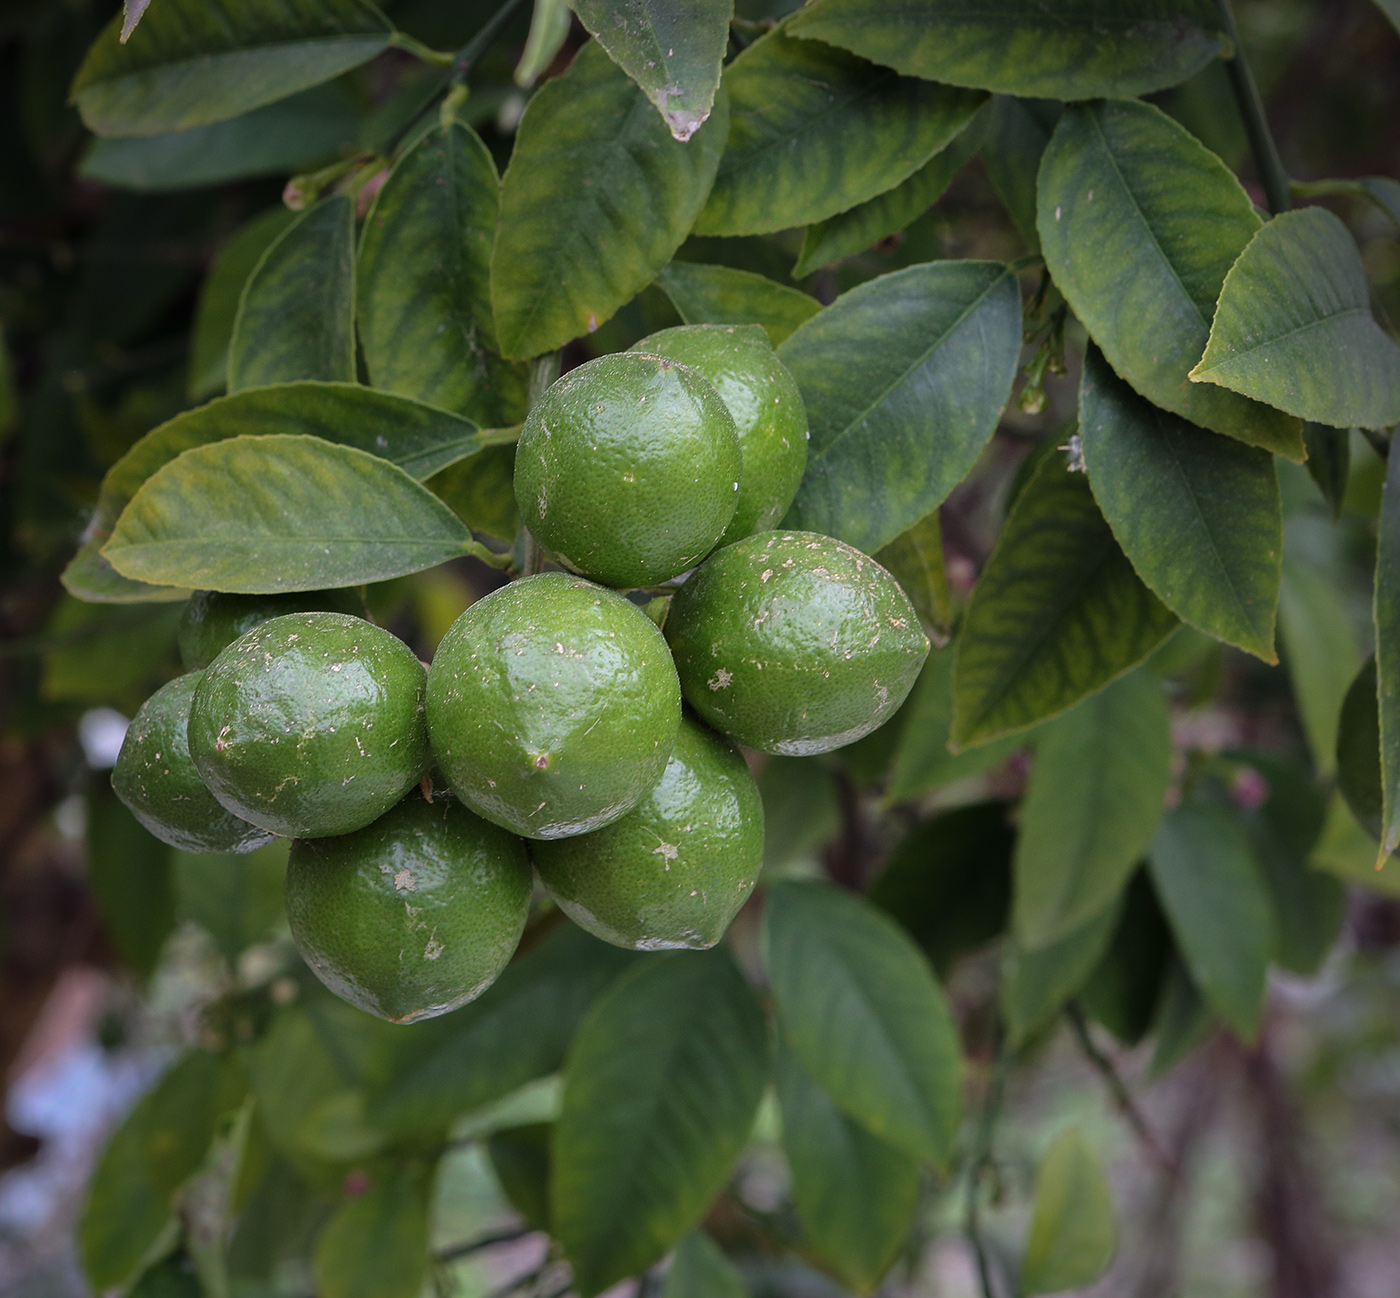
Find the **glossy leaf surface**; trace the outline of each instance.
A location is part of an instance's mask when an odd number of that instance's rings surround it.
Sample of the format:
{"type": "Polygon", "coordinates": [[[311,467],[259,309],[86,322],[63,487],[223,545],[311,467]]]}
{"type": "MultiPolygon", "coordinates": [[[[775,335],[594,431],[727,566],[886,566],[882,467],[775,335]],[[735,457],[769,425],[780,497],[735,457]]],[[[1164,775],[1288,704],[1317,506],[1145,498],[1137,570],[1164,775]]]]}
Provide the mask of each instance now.
{"type": "Polygon", "coordinates": [[[1033,1215],[1021,1272],[1021,1291],[1028,1295],[1057,1292],[1079,1288],[1092,1282],[1105,1270],[1116,1248],[1117,1229],[1109,1186],[1096,1156],[1080,1130],[1072,1127],[1056,1138],[1045,1155],[1037,1172],[1033,1215]]]}
{"type": "Polygon", "coordinates": [[[686,324],[761,324],[775,347],[821,310],[821,304],[809,295],[755,273],[723,266],[672,261],[656,280],[686,324]]]}

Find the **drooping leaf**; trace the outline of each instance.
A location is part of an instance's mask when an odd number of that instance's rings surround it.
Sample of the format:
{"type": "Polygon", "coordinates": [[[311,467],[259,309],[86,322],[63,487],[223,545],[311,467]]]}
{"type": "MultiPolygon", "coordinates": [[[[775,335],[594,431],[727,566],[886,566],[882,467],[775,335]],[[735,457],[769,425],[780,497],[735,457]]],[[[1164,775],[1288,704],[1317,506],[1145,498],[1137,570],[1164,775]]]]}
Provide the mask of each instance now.
{"type": "Polygon", "coordinates": [[[1380,511],[1373,610],[1376,639],[1375,664],[1377,687],[1382,803],[1380,842],[1380,860],[1386,858],[1400,846],[1400,449],[1392,436],[1380,511]]]}
{"type": "Polygon", "coordinates": [[[1334,427],[1383,428],[1400,421],[1400,348],[1378,325],[1371,313],[1369,283],[1354,239],[1338,217],[1318,206],[1279,214],[1255,234],[1225,277],[1204,354],[1190,374],[1194,381],[1214,384],[1301,417],[1334,427]]]}
{"type": "Polygon", "coordinates": [[[1016,226],[1033,250],[1039,250],[1040,242],[1036,224],[1036,180],[1042,158],[1064,106],[1056,100],[1028,99],[999,95],[994,97],[984,115],[981,154],[987,177],[1016,226]]]}
{"type": "Polygon", "coordinates": [[[1037,1173],[1033,1215],[1021,1272],[1021,1292],[1027,1295],[1059,1292],[1088,1285],[1105,1270],[1117,1246],[1116,1220],[1108,1184],[1094,1152],[1078,1127],[1071,1127],[1058,1136],[1045,1154],[1037,1173]]]}
{"type": "Polygon", "coordinates": [[[1064,937],[1035,951],[1022,950],[1012,934],[1005,945],[999,990],[1000,1003],[1011,1045],[1017,1049],[1053,1022],[1069,1001],[1084,987],[1110,943],[1121,909],[1116,901],[1064,937]]]}
{"type": "Polygon", "coordinates": [[[125,961],[142,976],[151,974],[175,923],[171,850],[147,831],[108,787],[97,787],[87,799],[88,879],[108,935],[125,961]]]}
{"type": "Polygon", "coordinates": [[[1349,687],[1339,714],[1336,756],[1336,771],[1339,790],[1356,821],[1376,840],[1381,839],[1385,801],[1382,785],[1382,762],[1376,661],[1374,655],[1364,662],[1349,687]]]}
{"type": "Polygon", "coordinates": [[[737,235],[766,233],[823,220],[892,189],[920,169],[964,128],[985,97],[977,93],[900,76],[828,45],[792,39],[781,26],[748,47],[725,71],[731,106],[731,134],[709,197],[695,224],[696,234],[737,235]]]}
{"type": "Polygon", "coordinates": [[[1178,955],[1172,962],[1167,977],[1153,1031],[1156,1042],[1149,1073],[1155,1078],[1168,1071],[1193,1050],[1215,1021],[1208,1005],[1191,977],[1182,958],[1178,955]]]}
{"type": "Polygon", "coordinates": [[[670,299],[686,324],[761,324],[775,347],[782,343],[802,324],[821,310],[821,304],[807,294],[754,273],[725,266],[672,262],[658,276],[657,283],[670,299]]]}
{"type": "Polygon", "coordinates": [[[514,75],[515,84],[525,89],[531,88],[559,54],[569,34],[572,20],[572,12],[566,0],[535,0],[527,39],[514,75]]]}
{"type": "Polygon", "coordinates": [[[430,1169],[414,1161],[382,1166],[371,1173],[368,1188],[343,1202],[318,1240],[315,1258],[316,1293],[327,1298],[416,1298],[428,1271],[430,1169]]]}
{"type": "Polygon", "coordinates": [[[1019,731],[1064,711],[1086,695],[1099,690],[1144,660],[1177,626],[1176,617],[1139,579],[1098,509],[1085,476],[1070,471],[1059,454],[1044,458],[1020,493],[975,589],[956,646],[953,680],[954,704],[950,741],[961,748],[1019,731]]]}
{"type": "Polygon", "coordinates": [[[422,570],[467,553],[472,543],[469,530],[444,504],[394,464],[366,452],[313,437],[280,435],[240,436],[187,450],[147,478],[120,516],[103,553],[120,573],[137,579],[192,588],[251,593],[310,590],[356,585],[422,570]]]}
{"type": "Polygon", "coordinates": [[[1331,511],[1334,522],[1340,518],[1351,469],[1351,442],[1349,430],[1339,430],[1315,423],[1306,423],[1304,433],[1305,444],[1308,456],[1306,467],[1331,511]]]}
{"type": "Polygon", "coordinates": [[[1015,278],[998,262],[950,261],[912,266],[859,285],[796,331],[778,351],[796,380],[809,413],[810,437],[807,471],[784,525],[836,536],[869,553],[879,549],[937,507],[968,472],[992,434],[1008,396],[1019,358],[1021,327],[1020,293],[1015,278]]]}
{"type": "Polygon", "coordinates": [[[949,0],[925,0],[873,10],[861,0],[818,0],[792,21],[791,33],[842,47],[913,76],[1018,95],[1065,99],[1138,96],[1184,81],[1222,51],[1224,43],[1215,11],[1205,0],[1068,0],[1048,6],[1035,0],[1014,0],[992,7],[962,4],[949,0]]]}
{"type": "Polygon", "coordinates": [[[953,622],[952,598],[947,578],[942,541],[941,523],[938,511],[932,511],[877,551],[874,558],[894,576],[909,598],[924,625],[946,640],[953,622]]]}
{"type": "Polygon", "coordinates": [[[1300,461],[1305,457],[1300,420],[1215,386],[1190,382],[1187,375],[1203,353],[1226,271],[1261,226],[1249,197],[1223,162],[1159,109],[1138,102],[1112,101],[1066,108],[1044,155],[1039,175],[1037,223],[1046,262],[1056,284],[1116,372],[1152,402],[1199,425],[1300,461]]]}
{"type": "Polygon", "coordinates": [[[250,853],[239,855],[176,853],[174,865],[176,914],[205,928],[227,960],[234,963],[247,947],[270,938],[283,914],[283,882],[289,844],[284,839],[250,853]]]}
{"type": "Polygon", "coordinates": [[[958,1038],[945,1000],[923,955],[893,920],[861,899],[818,884],[782,883],[770,891],[764,915],[768,969],[783,1038],[822,1089],[847,1113],[874,1135],[928,1163],[944,1165],[951,1151],[962,1107],[958,1038]]]}
{"type": "Polygon", "coordinates": [[[748,1291],[735,1266],[706,1233],[698,1229],[688,1233],[677,1247],[660,1298],[748,1298],[748,1291]]]}
{"type": "Polygon", "coordinates": [[[550,1147],[553,1140],[551,1123],[534,1123],[493,1132],[486,1141],[486,1149],[493,1171],[510,1205],[535,1229],[546,1231],[550,1229],[549,1201],[550,1147]]]}
{"type": "Polygon", "coordinates": [[[1143,581],[1184,621],[1211,635],[1275,663],[1274,628],[1282,566],[1282,511],[1275,464],[1267,453],[1201,429],[1141,398],[1112,371],[1096,348],[1086,356],[1081,389],[1081,434],[1085,463],[1094,494],[1117,539],[1143,581]]]}
{"type": "Polygon", "coordinates": [[[629,0],[621,5],[602,0],[572,0],[573,9],[589,32],[637,85],[660,113],[674,139],[686,143],[710,115],[720,81],[722,61],[727,48],[734,0],[629,0]]]}
{"type": "Polygon", "coordinates": [[[517,132],[514,150],[502,184],[500,226],[492,261],[491,293],[500,347],[506,357],[524,359],[549,351],[603,323],[659,273],[688,234],[712,184],[728,129],[727,97],[721,92],[710,119],[686,145],[675,141],[641,92],[593,41],[580,51],[566,74],[545,84],[532,98],[517,132]]]}
{"type": "Polygon", "coordinates": [[[644,961],[612,985],[588,1011],[568,1054],[562,1109],[556,1127],[552,1166],[551,1219],[585,1298],[649,1267],[695,1226],[728,1177],[751,1128],[769,1072],[767,1029],[753,994],[726,953],[670,952],[644,961]]]}
{"type": "Polygon", "coordinates": [[[115,16],[89,51],[73,82],[72,93],[85,124],[98,135],[152,135],[195,127],[232,118],[328,80],[374,57],[388,46],[393,28],[368,0],[160,0],[123,45],[120,18],[115,16]]]}
{"type": "Polygon", "coordinates": [[[1084,1010],[1113,1033],[1124,1045],[1136,1045],[1149,1029],[1162,997],[1173,954],[1170,932],[1145,868],[1135,873],[1125,892],[1109,944],[1078,994],[1084,1010]]]}

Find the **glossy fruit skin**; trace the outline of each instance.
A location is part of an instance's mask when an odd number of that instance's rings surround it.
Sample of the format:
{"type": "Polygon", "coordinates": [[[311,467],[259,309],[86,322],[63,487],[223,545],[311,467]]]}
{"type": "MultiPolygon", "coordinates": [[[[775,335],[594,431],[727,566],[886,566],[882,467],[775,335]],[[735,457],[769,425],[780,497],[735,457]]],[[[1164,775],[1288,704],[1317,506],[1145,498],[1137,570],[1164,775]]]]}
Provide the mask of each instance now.
{"type": "Polygon", "coordinates": [[[680,326],[660,331],[637,343],[632,350],[668,356],[700,372],[718,391],[734,419],[740,445],[742,464],[738,505],[718,544],[722,546],[777,526],[795,497],[806,466],[809,431],[805,406],[795,381],[778,358],[765,331],[758,325],[699,325],[680,326]]]}
{"type": "Polygon", "coordinates": [[[669,579],[689,569],[713,548],[733,517],[739,496],[741,456],[733,419],[715,388],[697,372],[671,359],[633,352],[607,355],[588,362],[558,379],[529,413],[517,448],[514,480],[517,503],[528,530],[567,568],[612,587],[644,587],[669,579]]]}
{"type": "Polygon", "coordinates": [[[355,588],[282,594],[243,595],[203,590],[193,592],[186,605],[177,628],[177,642],[182,662],[188,672],[205,668],[234,639],[273,617],[304,611],[332,611],[362,617],[365,611],[363,599],[355,588]]]}
{"type": "Polygon", "coordinates": [[[680,687],[664,638],[646,615],[620,595],[577,577],[557,572],[523,578],[470,605],[444,636],[428,674],[427,723],[438,765],[458,796],[478,814],[532,840],[558,838],[596,830],[633,810],[662,776],[680,724],[680,687]]]}
{"type": "Polygon", "coordinates": [[[754,888],[762,862],[764,835],[763,807],[758,788],[741,754],[723,737],[686,715],[663,777],[638,808],[599,832],[535,845],[532,852],[540,877],[566,914],[583,929],[617,946],[641,950],[708,948],[717,943],[754,888]]]}
{"type": "Polygon", "coordinates": [[[810,532],[776,531],[759,534],[717,551],[684,584],[673,599],[665,626],[687,701],[706,722],[745,745],[775,754],[806,755],[828,751],[856,741],[893,716],[911,689],[928,654],[929,644],[908,598],[891,575],[873,559],[839,540],[810,532]]]}
{"type": "Polygon", "coordinates": [[[187,732],[191,701],[202,672],[191,672],[172,680],[153,693],[139,709],[128,729],[112,774],[113,790],[145,828],[167,845],[192,853],[247,853],[272,841],[274,835],[232,814],[217,802],[202,780],[189,753],[187,732]]]}
{"type": "Polygon", "coordinates": [[[516,950],[526,921],[532,882],[528,855],[521,840],[477,817],[444,792],[429,804],[417,790],[367,827],[343,836],[293,841],[284,890],[293,939],[310,967],[328,988],[355,1006],[394,1022],[407,1023],[445,1013],[477,997],[494,981],[516,950]]]}
{"type": "Polygon", "coordinates": [[[428,765],[427,733],[423,715],[424,669],[408,647],[390,633],[362,619],[331,612],[309,612],[276,617],[237,638],[206,668],[190,706],[189,745],[196,767],[218,801],[235,814],[273,832],[291,837],[319,837],[354,832],[382,815],[419,781],[428,765]]]}

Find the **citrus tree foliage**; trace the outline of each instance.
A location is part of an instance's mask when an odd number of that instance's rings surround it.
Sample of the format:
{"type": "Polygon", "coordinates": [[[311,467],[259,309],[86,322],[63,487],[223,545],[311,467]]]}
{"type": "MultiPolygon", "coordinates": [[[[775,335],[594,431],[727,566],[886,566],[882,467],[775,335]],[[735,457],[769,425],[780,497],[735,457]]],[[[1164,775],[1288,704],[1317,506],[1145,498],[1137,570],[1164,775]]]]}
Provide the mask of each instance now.
{"type": "MultiPolygon", "coordinates": [[[[768,875],[727,943],[710,952],[624,953],[540,912],[506,973],[473,1004],[412,1027],[389,1026],[331,998],[293,961],[277,979],[234,978],[198,1038],[118,1129],[95,1173],[80,1235],[85,1269],[99,1290],[269,1294],[289,1266],[324,1298],[412,1298],[447,1262],[430,1224],[435,1172],[455,1133],[474,1133],[506,1195],[582,1298],[671,1260],[665,1294],[745,1294],[744,1243],[800,1257],[855,1293],[875,1290],[946,1187],[986,1167],[987,1074],[1020,1060],[1066,1013],[1127,1044],[1149,1039],[1167,1068],[1217,1024],[1250,1042],[1259,1028],[1270,966],[1314,972],[1341,926],[1342,884],[1309,866],[1313,846],[1373,835],[1382,861],[1400,844],[1400,481],[1378,493],[1373,635],[1352,630],[1334,582],[1294,551],[1290,518],[1320,502],[1341,510],[1351,447],[1383,454],[1400,414],[1400,347],[1372,314],[1365,266],[1347,224],[1322,206],[1297,209],[1260,117],[1228,3],[1184,0],[813,2],[798,12],[734,16],[725,0],[576,1],[536,0],[533,10],[336,0],[128,0],[82,55],[70,92],[88,131],[81,168],[95,182],[163,198],[109,217],[197,226],[214,252],[196,296],[187,380],[95,427],[107,473],[86,509],[25,498],[30,544],[67,562],[45,679],[79,701],[102,651],[141,667],[99,696],[131,708],[167,669],[176,611],[191,590],[277,594],[393,582],[474,554],[520,571],[526,550],[511,491],[511,448],[530,404],[559,370],[678,322],[762,325],[801,392],[811,428],[809,464],[786,524],[845,539],[893,569],[938,645],[899,715],[862,742],[824,758],[772,758],[763,769],[768,875]],[[945,578],[938,511],[978,473],[1015,393],[1034,410],[1046,372],[1078,381],[1077,413],[1028,448],[971,595],[945,578]],[[1178,761],[1172,709],[1209,683],[1223,647],[1287,669],[1302,727],[1285,758],[1236,751],[1178,761]],[[971,159],[979,159],[1007,210],[1005,255],[943,258],[916,223],[971,159]],[[1229,63],[1263,191],[1150,96],[1219,70],[1229,63]],[[943,985],[958,955],[996,950],[999,1016],[992,1043],[961,1030],[943,985]],[[741,1180],[755,1143],[780,1150],[791,1180],[781,1211],[743,1208],[741,1180]],[[523,1123],[481,1117],[542,1080],[553,1100],[523,1123]],[[1032,762],[1024,787],[971,782],[1012,759],[1032,762]],[[376,101],[356,71],[370,65],[394,86],[376,101]],[[892,259],[872,263],[865,249],[908,230],[892,259]],[[228,180],[245,206],[199,205],[228,180]]],[[[284,846],[237,858],[160,855],[108,794],[92,795],[91,878],[115,945],[145,973],[177,916],[205,928],[229,967],[276,936],[284,846]]],[[[1087,1139],[1070,1129],[1044,1154],[1017,1284],[1027,1294],[1087,1285],[1113,1256],[1112,1196],[1087,1139]]],[[[99,263],[73,335],[132,340],[194,288],[167,266],[125,280],[99,263]]],[[[1380,176],[1334,187],[1400,218],[1400,185],[1380,176]]],[[[0,435],[17,416],[8,362],[0,366],[0,435]]],[[[25,451],[56,475],[62,442],[25,451]]]]}

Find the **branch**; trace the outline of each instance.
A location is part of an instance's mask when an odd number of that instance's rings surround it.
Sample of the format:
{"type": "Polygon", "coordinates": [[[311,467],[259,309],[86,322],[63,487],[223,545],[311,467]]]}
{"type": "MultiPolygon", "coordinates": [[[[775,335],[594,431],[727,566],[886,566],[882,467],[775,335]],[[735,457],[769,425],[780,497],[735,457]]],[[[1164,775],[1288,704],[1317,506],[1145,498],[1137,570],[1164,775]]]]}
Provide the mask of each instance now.
{"type": "Polygon", "coordinates": [[[434,1254],[434,1262],[447,1263],[483,1250],[503,1244],[515,1242],[535,1232],[533,1228],[527,1226],[504,1231],[443,1249],[434,1254]]]}
{"type": "Polygon", "coordinates": [[[1267,123],[1262,100],[1242,48],[1234,15],[1231,0],[1217,0],[1217,7],[1222,25],[1233,47],[1231,56],[1223,60],[1242,121],[1245,128],[1271,213],[1276,215],[1291,208],[1290,181],[1267,123]]]}
{"type": "Polygon", "coordinates": [[[992,1279],[990,1263],[981,1234],[978,1213],[978,1195],[982,1171],[991,1163],[993,1139],[1004,1096],[1010,1058],[1003,1038],[999,1032],[991,1080],[980,1116],[968,1169],[965,1208],[964,1230],[974,1250],[983,1298],[997,1298],[992,1279]]]}

